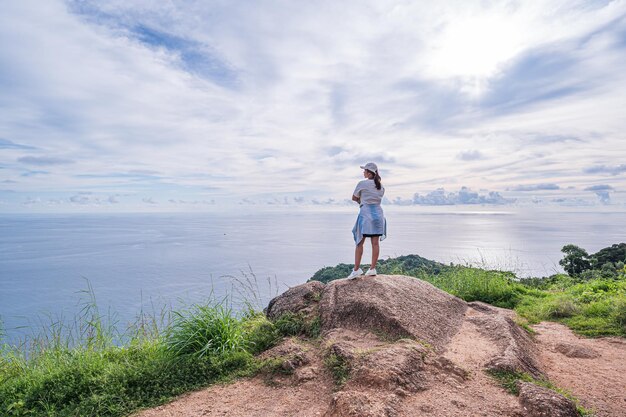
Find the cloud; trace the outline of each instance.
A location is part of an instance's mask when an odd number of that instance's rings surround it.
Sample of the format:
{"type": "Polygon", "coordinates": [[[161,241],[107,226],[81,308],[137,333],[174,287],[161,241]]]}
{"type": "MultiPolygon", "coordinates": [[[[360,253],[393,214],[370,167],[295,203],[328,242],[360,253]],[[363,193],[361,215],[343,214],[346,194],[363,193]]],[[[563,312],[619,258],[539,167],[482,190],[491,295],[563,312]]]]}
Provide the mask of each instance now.
{"type": "Polygon", "coordinates": [[[524,185],[520,185],[513,187],[507,189],[507,191],[520,191],[524,192],[529,191],[556,190],[558,190],[561,188],[557,184],[551,183],[540,183],[542,184],[524,185]]]}
{"type": "Polygon", "coordinates": [[[311,202],[313,205],[324,206],[333,205],[337,204],[337,200],[336,200],[333,198],[329,198],[321,200],[317,199],[312,199],[311,202]]]}
{"type": "Polygon", "coordinates": [[[215,205],[216,201],[212,199],[213,200],[195,200],[191,201],[179,199],[178,200],[174,199],[169,199],[168,202],[172,204],[191,205],[215,205]]]}
{"type": "Polygon", "coordinates": [[[187,71],[205,77],[222,86],[229,87],[236,87],[238,83],[238,78],[237,71],[229,64],[217,55],[216,51],[211,48],[207,45],[200,42],[180,37],[167,32],[139,24],[129,29],[132,36],[141,42],[151,47],[162,48],[175,55],[180,61],[181,66],[187,71]]]}
{"type": "Polygon", "coordinates": [[[491,81],[488,94],[482,98],[482,107],[498,114],[512,112],[544,101],[553,101],[577,94],[590,88],[593,80],[584,80],[577,77],[562,77],[563,72],[573,73],[579,60],[570,52],[570,48],[562,48],[558,45],[552,46],[542,49],[531,50],[510,64],[509,68],[505,69],[501,76],[491,81]]]}
{"type": "Polygon", "coordinates": [[[35,199],[28,197],[23,203],[22,201],[22,205],[27,206],[31,206],[38,205],[42,203],[42,200],[39,198],[35,198],[35,199]]]}
{"type": "Polygon", "coordinates": [[[80,204],[89,204],[90,202],[90,197],[86,194],[81,193],[72,196],[68,199],[71,203],[80,204]]]}
{"type": "Polygon", "coordinates": [[[611,186],[606,184],[600,184],[598,185],[590,186],[584,189],[586,191],[593,191],[598,198],[601,204],[607,205],[611,203],[611,197],[609,191],[613,191],[615,189],[611,186]]]}
{"type": "Polygon", "coordinates": [[[18,162],[24,163],[25,164],[38,166],[59,165],[71,164],[75,162],[69,159],[54,157],[44,157],[26,156],[18,158],[18,162]]]}
{"type": "Polygon", "coordinates": [[[485,157],[480,151],[476,150],[467,150],[469,151],[464,151],[459,153],[456,158],[461,160],[468,161],[478,160],[485,159],[485,157]]]}
{"type": "Polygon", "coordinates": [[[606,184],[602,184],[598,185],[590,186],[584,189],[586,191],[610,191],[615,189],[611,186],[606,184]]]}
{"type": "Polygon", "coordinates": [[[594,205],[592,204],[594,203],[586,199],[580,198],[566,198],[560,197],[562,198],[557,198],[550,200],[554,203],[556,203],[559,205],[571,207],[590,206],[594,205]]]}
{"type": "MultiPolygon", "coordinates": [[[[444,205],[471,205],[475,204],[490,205],[502,205],[515,203],[516,199],[506,198],[502,196],[499,192],[493,191],[489,191],[485,194],[481,195],[466,187],[462,187],[458,192],[452,192],[446,193],[445,189],[439,188],[423,196],[416,192],[413,198],[412,203],[416,205],[433,205],[437,206],[444,205]]],[[[406,200],[397,201],[401,204],[406,200]]]]}
{"type": "Polygon", "coordinates": [[[153,205],[159,204],[151,197],[147,198],[142,198],[142,202],[146,204],[153,205]]]}
{"type": "Polygon", "coordinates": [[[12,149],[29,150],[33,150],[37,148],[30,146],[16,143],[6,139],[0,138],[0,149],[12,149]]]}
{"type": "Polygon", "coordinates": [[[608,191],[596,191],[596,194],[602,204],[610,204],[610,195],[608,191]]]}
{"type": "Polygon", "coordinates": [[[626,164],[620,164],[622,165],[611,166],[601,165],[597,165],[587,168],[583,170],[584,173],[593,174],[607,174],[615,176],[626,172],[626,164]]]}
{"type": "MultiPolygon", "coordinates": [[[[0,125],[4,139],[0,139],[3,174],[19,180],[20,199],[32,192],[54,192],[69,197],[77,189],[95,189],[104,204],[114,194],[157,195],[165,201],[228,200],[234,205],[246,198],[265,206],[269,186],[283,205],[285,195],[303,195],[320,203],[332,197],[338,205],[359,177],[354,168],[371,160],[380,164],[386,187],[396,195],[410,195],[417,189],[458,189],[459,180],[475,189],[504,189],[512,184],[564,184],[581,189],[587,185],[579,173],[617,176],[623,173],[623,98],[626,94],[625,2],[566,2],[540,4],[470,1],[447,3],[357,1],[287,4],[271,0],[251,6],[235,2],[121,2],[116,0],[22,1],[6,3],[0,16],[0,91],[0,125]],[[23,168],[50,167],[49,171],[27,171],[23,168]]],[[[468,200],[499,200],[481,192],[468,200]]],[[[622,175],[610,183],[617,188],[626,185],[622,175]]],[[[123,211],[126,200],[114,208],[123,211]]]]}
{"type": "Polygon", "coordinates": [[[23,177],[31,177],[36,176],[47,175],[51,173],[49,171],[37,170],[31,170],[33,171],[28,171],[21,174],[19,174],[23,177]]]}

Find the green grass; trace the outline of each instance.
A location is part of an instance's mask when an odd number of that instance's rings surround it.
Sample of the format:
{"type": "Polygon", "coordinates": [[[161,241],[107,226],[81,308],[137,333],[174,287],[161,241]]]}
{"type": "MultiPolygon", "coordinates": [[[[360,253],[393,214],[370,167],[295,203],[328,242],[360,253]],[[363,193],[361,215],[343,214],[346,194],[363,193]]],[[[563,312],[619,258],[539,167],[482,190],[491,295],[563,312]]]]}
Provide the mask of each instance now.
{"type": "Polygon", "coordinates": [[[321,324],[319,316],[311,319],[302,314],[285,313],[278,318],[273,323],[277,331],[280,336],[295,336],[300,335],[312,338],[317,338],[320,336],[321,328],[321,324]]]}
{"type": "Polygon", "coordinates": [[[334,381],[337,387],[342,387],[348,380],[350,376],[351,371],[351,367],[348,361],[347,361],[342,357],[334,353],[330,353],[325,356],[324,361],[325,365],[327,366],[331,373],[334,381]]]}
{"type": "Polygon", "coordinates": [[[441,289],[467,301],[482,301],[499,307],[512,308],[521,300],[524,295],[530,292],[536,292],[536,290],[530,289],[514,281],[510,272],[490,271],[477,268],[459,266],[449,269],[437,275],[429,275],[422,278],[441,289]]]}
{"type": "Polygon", "coordinates": [[[0,345],[0,416],[125,416],[139,409],[161,404],[182,393],[235,377],[254,374],[262,365],[253,355],[274,345],[280,338],[280,332],[260,313],[235,314],[222,302],[211,300],[204,305],[195,305],[182,311],[166,313],[173,318],[160,327],[157,323],[165,316],[160,313],[151,316],[142,313],[139,320],[124,334],[116,334],[113,321],[99,313],[93,292],[90,287],[86,292],[89,296],[72,327],[67,327],[60,321],[53,321],[44,333],[34,336],[19,346],[0,345]],[[118,346],[115,340],[124,340],[118,346]]]}
{"type": "Polygon", "coordinates": [[[270,366],[254,356],[278,343],[283,337],[295,335],[313,338],[320,337],[320,318],[308,319],[301,315],[288,314],[271,323],[262,313],[248,306],[247,310],[236,314],[229,305],[231,300],[209,300],[204,304],[196,304],[178,311],[141,312],[137,322],[123,334],[118,333],[114,314],[100,314],[92,288],[87,282],[86,299],[77,317],[68,325],[61,319],[50,319],[39,334],[33,335],[18,346],[0,345],[0,416],[124,416],[143,408],[159,405],[181,394],[216,382],[253,374],[270,366]]]}
{"type": "MultiPolygon", "coordinates": [[[[557,281],[543,290],[540,296],[526,295],[515,307],[516,312],[530,321],[530,323],[535,323],[545,320],[560,322],[568,326],[577,333],[588,337],[611,336],[626,336],[626,280],[598,279],[592,281],[572,283],[569,287],[557,281]]],[[[563,279],[569,282],[569,277],[563,279]]]]}
{"type": "Polygon", "coordinates": [[[199,358],[224,354],[231,352],[240,352],[246,350],[246,335],[240,319],[234,316],[232,309],[225,307],[223,302],[212,305],[195,305],[185,311],[174,313],[174,320],[167,333],[165,340],[165,347],[177,356],[188,354],[199,358]]]}

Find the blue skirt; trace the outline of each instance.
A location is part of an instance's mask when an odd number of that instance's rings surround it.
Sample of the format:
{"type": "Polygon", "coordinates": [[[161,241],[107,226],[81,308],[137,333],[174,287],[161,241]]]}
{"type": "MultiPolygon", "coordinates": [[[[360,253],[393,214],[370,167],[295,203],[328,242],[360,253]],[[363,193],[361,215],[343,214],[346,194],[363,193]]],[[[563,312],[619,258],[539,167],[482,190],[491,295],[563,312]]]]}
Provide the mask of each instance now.
{"type": "Polygon", "coordinates": [[[380,241],[384,240],[386,237],[386,220],[382,208],[380,204],[362,204],[356,222],[352,231],[355,242],[358,245],[364,237],[364,235],[380,235],[380,241]]]}

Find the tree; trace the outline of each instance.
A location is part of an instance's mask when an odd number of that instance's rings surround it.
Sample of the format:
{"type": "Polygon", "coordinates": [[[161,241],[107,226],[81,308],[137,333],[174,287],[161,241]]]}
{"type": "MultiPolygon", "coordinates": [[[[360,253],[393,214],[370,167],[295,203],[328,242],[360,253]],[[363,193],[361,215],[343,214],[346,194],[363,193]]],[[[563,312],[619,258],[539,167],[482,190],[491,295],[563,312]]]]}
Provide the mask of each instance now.
{"type": "Polygon", "coordinates": [[[617,244],[614,244],[609,247],[604,248],[589,257],[592,264],[593,269],[600,269],[607,263],[617,264],[618,262],[622,262],[626,261],[626,243],[621,243],[617,244]]]}
{"type": "Polygon", "coordinates": [[[563,259],[558,262],[570,276],[574,277],[591,268],[591,264],[589,260],[589,255],[586,250],[577,246],[572,244],[569,244],[564,246],[561,250],[565,255],[563,259]]]}

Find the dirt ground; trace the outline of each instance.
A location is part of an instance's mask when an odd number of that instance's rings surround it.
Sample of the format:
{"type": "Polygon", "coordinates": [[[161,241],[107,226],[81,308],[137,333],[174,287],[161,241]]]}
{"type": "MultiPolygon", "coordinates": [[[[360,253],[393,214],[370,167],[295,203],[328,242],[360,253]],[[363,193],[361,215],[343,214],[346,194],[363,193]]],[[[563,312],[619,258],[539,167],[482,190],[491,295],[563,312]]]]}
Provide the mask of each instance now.
{"type": "Polygon", "coordinates": [[[564,325],[550,322],[543,322],[532,327],[537,331],[536,340],[540,349],[540,357],[544,370],[550,380],[557,386],[568,391],[578,398],[583,406],[594,411],[597,417],[626,417],[626,339],[618,338],[607,338],[589,339],[580,337],[576,335],[564,325]],[[597,357],[569,357],[559,351],[572,346],[584,349],[582,353],[588,352],[597,357]]]}
{"type": "Polygon", "coordinates": [[[135,417],[189,417],[212,416],[245,417],[288,416],[310,417],[321,416],[325,413],[332,399],[334,384],[331,376],[322,361],[318,346],[309,345],[310,350],[315,354],[310,355],[311,361],[305,370],[310,376],[301,379],[300,383],[292,377],[277,375],[270,377],[263,375],[248,379],[244,379],[225,385],[216,385],[200,391],[184,395],[170,403],[138,413],[135,417]]]}
{"type": "MultiPolygon", "coordinates": [[[[337,389],[322,361],[320,347],[311,345],[315,358],[307,367],[308,378],[298,381],[292,377],[269,381],[266,375],[242,380],[226,385],[220,385],[182,396],[171,403],[136,414],[136,417],[179,417],[214,416],[252,417],[295,416],[301,417],[324,416],[337,389]]],[[[626,340],[618,338],[587,339],[576,336],[566,326],[545,322],[532,327],[538,332],[535,337],[543,370],[555,385],[570,392],[578,398],[583,406],[594,411],[597,417],[626,417],[626,340]]],[[[471,321],[465,320],[459,331],[449,343],[443,356],[467,371],[467,378],[460,378],[445,372],[430,371],[427,375],[429,388],[403,398],[395,413],[399,417],[422,416],[513,416],[520,417],[524,415],[516,397],[506,392],[489,376],[483,370],[483,366],[494,354],[494,345],[482,335],[471,321]]],[[[467,316],[483,314],[469,308],[467,316]]]]}

